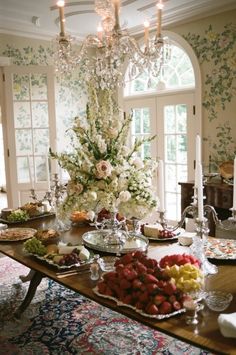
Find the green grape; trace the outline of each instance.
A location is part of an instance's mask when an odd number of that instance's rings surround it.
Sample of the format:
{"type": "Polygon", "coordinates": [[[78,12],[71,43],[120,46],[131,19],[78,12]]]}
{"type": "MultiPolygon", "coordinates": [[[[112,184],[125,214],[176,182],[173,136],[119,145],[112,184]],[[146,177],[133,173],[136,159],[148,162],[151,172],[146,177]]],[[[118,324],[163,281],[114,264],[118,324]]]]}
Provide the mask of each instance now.
{"type": "Polygon", "coordinates": [[[43,243],[36,238],[34,237],[25,242],[24,245],[25,250],[30,253],[35,254],[42,256],[46,254],[47,252],[47,251],[46,247],[42,244],[43,243]]]}
{"type": "Polygon", "coordinates": [[[18,209],[12,212],[11,213],[7,218],[7,219],[9,222],[26,221],[29,219],[29,216],[27,212],[20,209],[18,209]]]}

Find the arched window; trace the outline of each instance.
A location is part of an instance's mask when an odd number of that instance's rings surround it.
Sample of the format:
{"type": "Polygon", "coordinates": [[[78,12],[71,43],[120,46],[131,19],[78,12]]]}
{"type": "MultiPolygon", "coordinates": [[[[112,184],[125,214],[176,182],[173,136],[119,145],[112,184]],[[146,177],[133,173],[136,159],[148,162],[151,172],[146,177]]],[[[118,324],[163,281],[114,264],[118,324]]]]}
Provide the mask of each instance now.
{"type": "Polygon", "coordinates": [[[150,77],[146,72],[134,80],[127,83],[124,89],[124,99],[125,109],[128,114],[132,109],[133,115],[133,122],[131,130],[132,138],[157,135],[157,139],[150,144],[142,148],[140,154],[143,158],[150,156],[154,158],[162,159],[164,163],[165,181],[165,195],[166,217],[171,220],[178,221],[181,215],[180,188],[179,183],[193,179],[194,175],[194,164],[195,150],[194,143],[196,133],[201,133],[201,114],[200,73],[198,61],[193,51],[186,41],[181,37],[174,34],[174,39],[170,39],[171,53],[171,59],[162,67],[159,78],[150,77]]]}
{"type": "MultiPolygon", "coordinates": [[[[182,48],[173,43],[170,44],[171,48],[171,55],[170,59],[162,68],[160,74],[158,78],[151,77],[145,72],[137,78],[135,80],[127,82],[124,92],[124,96],[135,95],[141,93],[155,92],[159,90],[181,89],[186,88],[191,88],[195,87],[195,77],[193,67],[190,59],[186,52],[182,48]]],[[[129,72],[129,67],[126,71],[129,72]]]]}

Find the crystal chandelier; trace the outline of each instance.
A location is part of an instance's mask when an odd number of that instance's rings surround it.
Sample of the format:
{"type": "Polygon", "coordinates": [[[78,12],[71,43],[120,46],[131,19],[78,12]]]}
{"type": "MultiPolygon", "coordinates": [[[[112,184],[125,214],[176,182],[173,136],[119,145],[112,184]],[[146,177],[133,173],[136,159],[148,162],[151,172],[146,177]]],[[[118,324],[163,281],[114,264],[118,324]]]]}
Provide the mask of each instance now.
{"type": "Polygon", "coordinates": [[[96,84],[103,89],[112,89],[118,86],[124,86],[125,81],[134,79],[144,72],[148,73],[149,77],[158,77],[161,67],[169,59],[170,53],[168,39],[162,38],[161,31],[162,11],[163,7],[162,0],[159,0],[157,4],[157,21],[156,32],[154,37],[149,36],[149,24],[146,20],[144,24],[144,46],[140,47],[134,37],[130,36],[127,30],[121,29],[119,19],[120,4],[119,0],[95,0],[95,11],[101,18],[101,22],[98,26],[96,35],[88,35],[78,50],[76,50],[76,40],[65,32],[64,1],[60,0],[57,4],[60,16],[60,33],[57,37],[54,43],[56,47],[54,51],[55,55],[55,64],[57,71],[63,74],[67,74],[74,70],[78,66],[85,67],[86,80],[96,80],[96,84]],[[125,76],[125,66],[129,63],[129,68],[128,75],[125,76]]]}

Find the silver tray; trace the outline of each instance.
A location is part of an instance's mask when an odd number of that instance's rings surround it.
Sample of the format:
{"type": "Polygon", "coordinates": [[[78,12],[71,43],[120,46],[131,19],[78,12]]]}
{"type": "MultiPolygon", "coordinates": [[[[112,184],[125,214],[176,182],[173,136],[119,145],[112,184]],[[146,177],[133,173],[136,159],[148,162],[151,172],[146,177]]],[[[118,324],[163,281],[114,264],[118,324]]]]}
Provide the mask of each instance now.
{"type": "Polygon", "coordinates": [[[104,240],[106,236],[110,233],[111,233],[111,230],[93,230],[95,231],[91,231],[84,233],[82,237],[84,245],[92,249],[104,252],[111,253],[120,253],[124,254],[130,252],[138,250],[142,251],[146,251],[148,247],[149,242],[147,238],[141,235],[129,237],[126,238],[126,242],[122,248],[117,244],[106,244],[104,240]]]}
{"type": "Polygon", "coordinates": [[[93,287],[93,292],[98,296],[112,300],[116,302],[117,306],[120,306],[130,308],[134,310],[137,313],[145,317],[151,318],[156,320],[160,320],[167,319],[169,318],[183,313],[187,311],[186,310],[185,308],[181,308],[180,310],[172,312],[173,313],[164,314],[160,314],[154,315],[148,314],[141,310],[140,310],[133,306],[128,304],[126,304],[120,301],[116,298],[111,296],[109,296],[99,293],[97,285],[94,289],[93,287]]]}

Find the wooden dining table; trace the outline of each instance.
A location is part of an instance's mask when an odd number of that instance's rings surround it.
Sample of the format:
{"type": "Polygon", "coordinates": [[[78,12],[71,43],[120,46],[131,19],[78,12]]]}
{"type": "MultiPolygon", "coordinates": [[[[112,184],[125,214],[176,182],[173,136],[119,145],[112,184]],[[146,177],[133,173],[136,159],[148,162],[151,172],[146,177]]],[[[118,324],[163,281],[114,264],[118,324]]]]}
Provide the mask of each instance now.
{"type": "MultiPolygon", "coordinates": [[[[16,313],[17,318],[26,309],[33,297],[39,284],[43,277],[47,277],[76,292],[102,305],[118,312],[141,323],[186,342],[196,346],[210,351],[216,354],[236,354],[236,338],[229,338],[225,337],[221,334],[217,320],[219,313],[212,311],[205,305],[204,309],[198,314],[199,323],[196,325],[187,325],[185,313],[161,320],[146,317],[137,313],[133,309],[123,306],[118,306],[115,301],[95,295],[93,289],[96,285],[96,281],[92,281],[88,272],[80,273],[62,278],[58,277],[58,269],[32,256],[27,254],[24,250],[22,241],[15,241],[11,242],[0,242],[0,252],[35,271],[30,282],[28,292],[25,298],[16,313]]],[[[218,273],[207,277],[205,281],[205,290],[224,290],[233,294],[233,299],[230,305],[224,313],[229,313],[236,312],[236,263],[218,263],[218,273]]],[[[158,259],[163,251],[169,251],[170,255],[174,251],[179,252],[179,247],[178,242],[165,242],[163,243],[150,241],[148,249],[148,256],[158,259]]],[[[62,241],[76,245],[82,243],[82,235],[92,227],[86,226],[73,226],[69,231],[61,233],[60,237],[62,241]]],[[[54,223],[54,217],[48,217],[43,219],[39,219],[22,224],[17,226],[39,229],[51,228],[54,223]]]]}

